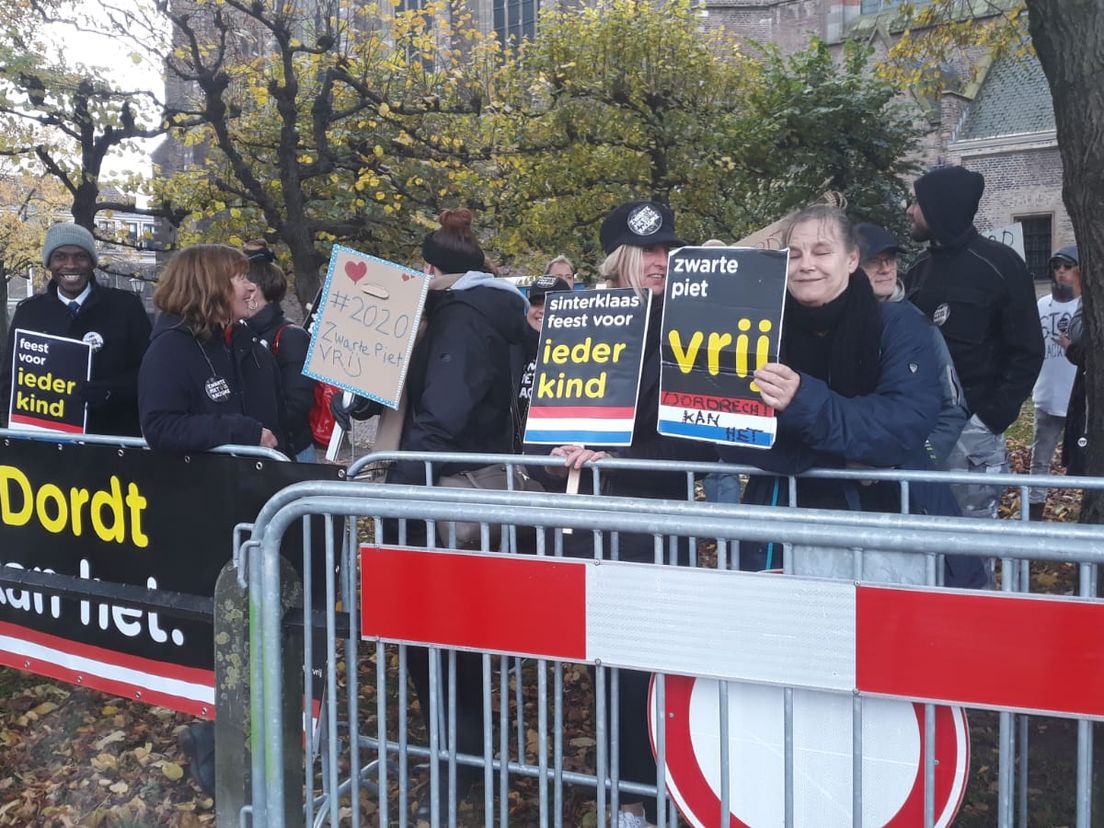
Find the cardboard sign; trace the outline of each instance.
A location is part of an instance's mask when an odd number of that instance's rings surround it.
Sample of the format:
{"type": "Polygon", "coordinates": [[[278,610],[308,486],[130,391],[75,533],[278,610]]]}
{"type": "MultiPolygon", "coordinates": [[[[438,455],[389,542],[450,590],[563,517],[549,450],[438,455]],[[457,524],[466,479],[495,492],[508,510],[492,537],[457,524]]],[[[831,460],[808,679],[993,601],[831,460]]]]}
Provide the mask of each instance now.
{"type": "Polygon", "coordinates": [[[788,251],[723,247],[687,247],[670,254],[661,337],[661,353],[659,433],[689,439],[767,448],[773,444],[777,426],[773,410],[762,401],[752,373],[764,364],[778,360],[788,264],[788,251]]]}
{"type": "Polygon", "coordinates": [[[631,288],[583,292],[554,292],[546,295],[544,319],[538,348],[533,387],[523,440],[529,444],[622,446],[631,444],[651,295],[639,298],[631,288]]]}
{"type": "MultiPolygon", "coordinates": [[[[211,597],[219,574],[232,555],[234,526],[253,521],[270,496],[297,481],[339,479],[340,467],[200,453],[188,455],[26,439],[9,441],[0,460],[0,565],[211,597]]],[[[214,716],[213,633],[211,624],[111,604],[0,586],[0,664],[209,718],[214,716]]],[[[283,552],[297,569],[302,570],[302,531],[287,532],[283,552]]],[[[317,585],[325,581],[321,539],[316,541],[311,580],[317,585]]]]}
{"type": "Polygon", "coordinates": [[[1011,247],[1016,251],[1021,258],[1026,260],[1023,233],[1022,223],[1017,222],[1005,227],[981,231],[980,235],[1011,247]]]}
{"type": "Polygon", "coordinates": [[[430,279],[423,273],[335,244],[316,313],[316,319],[304,369],[306,375],[379,402],[394,409],[398,406],[430,279]]]}
{"type": "MultiPolygon", "coordinates": [[[[751,247],[778,250],[782,249],[782,235],[790,221],[795,217],[800,210],[796,210],[791,212],[774,222],[751,233],[743,238],[732,243],[731,247],[751,247]]],[[[824,204],[845,209],[847,203],[840,194],[832,191],[825,191],[819,201],[824,204]]]]}
{"type": "Polygon", "coordinates": [[[9,402],[9,423],[11,429],[25,431],[47,431],[81,434],[86,432],[87,408],[77,392],[81,384],[91,378],[92,345],[87,342],[19,329],[14,332],[11,396],[9,402]]]}

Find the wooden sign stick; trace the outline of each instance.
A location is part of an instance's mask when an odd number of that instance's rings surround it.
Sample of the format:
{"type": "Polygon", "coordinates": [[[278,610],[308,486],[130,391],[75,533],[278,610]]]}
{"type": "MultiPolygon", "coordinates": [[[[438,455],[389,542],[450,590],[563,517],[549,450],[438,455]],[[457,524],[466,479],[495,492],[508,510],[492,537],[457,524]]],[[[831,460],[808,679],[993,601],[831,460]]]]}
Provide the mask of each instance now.
{"type": "MultiPolygon", "coordinates": [[[[581,470],[573,467],[569,471],[565,491],[566,494],[578,494],[581,477],[581,470]]],[[[568,535],[573,534],[573,528],[563,528],[563,534],[568,535]]],[[[580,448],[586,448],[582,445],[579,445],[580,448]]]]}

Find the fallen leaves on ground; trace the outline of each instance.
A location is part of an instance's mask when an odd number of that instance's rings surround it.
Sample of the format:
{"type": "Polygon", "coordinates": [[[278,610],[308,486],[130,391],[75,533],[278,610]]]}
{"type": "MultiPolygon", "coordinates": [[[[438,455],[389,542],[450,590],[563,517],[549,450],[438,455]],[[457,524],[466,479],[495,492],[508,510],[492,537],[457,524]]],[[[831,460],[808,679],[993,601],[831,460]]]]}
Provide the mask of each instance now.
{"type": "Polygon", "coordinates": [[[122,699],[115,699],[93,690],[56,683],[4,669],[0,683],[0,803],[0,826],[87,826],[91,828],[115,828],[119,826],[174,826],[185,828],[214,824],[213,802],[187,779],[176,744],[176,734],[193,719],[188,716],[122,699]]]}

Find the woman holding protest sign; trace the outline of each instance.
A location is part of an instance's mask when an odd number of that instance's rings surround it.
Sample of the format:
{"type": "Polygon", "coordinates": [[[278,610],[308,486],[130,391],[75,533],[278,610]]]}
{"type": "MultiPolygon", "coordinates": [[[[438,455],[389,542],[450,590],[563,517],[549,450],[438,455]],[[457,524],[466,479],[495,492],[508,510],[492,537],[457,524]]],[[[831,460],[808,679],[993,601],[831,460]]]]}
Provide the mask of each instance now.
{"type": "MultiPolygon", "coordinates": [[[[676,234],[673,211],[665,205],[648,201],[620,205],[607,216],[600,229],[600,240],[607,257],[599,269],[610,288],[631,288],[641,297],[652,294],[631,446],[612,449],[560,446],[550,452],[564,459],[564,468],[582,470],[586,463],[610,457],[662,460],[715,460],[714,452],[707,445],[661,436],[656,432],[659,406],[660,332],[669,250],[686,245],[676,234]]],[[[621,669],[618,679],[618,756],[620,779],[643,784],[655,784],[656,770],[647,728],[649,674],[621,669]]],[[[687,500],[686,475],[681,473],[635,472],[606,472],[601,476],[607,487],[603,493],[618,496],[687,500]]],[[[642,828],[656,820],[656,799],[621,792],[618,828],[642,828]]],[[[651,535],[620,533],[616,544],[618,560],[656,563],[656,539],[651,535]]],[[[564,554],[579,557],[594,556],[593,532],[576,532],[563,537],[564,554]]],[[[677,563],[688,564],[691,555],[686,538],[678,538],[677,563]]],[[[589,475],[583,475],[583,486],[589,484],[589,475]]]]}
{"type": "Polygon", "coordinates": [[[224,245],[198,245],[181,250],[173,257],[162,276],[153,302],[160,312],[138,376],[139,412],[143,434],[151,448],[172,451],[204,451],[223,444],[257,445],[289,451],[284,435],[284,410],[278,365],[270,350],[252,331],[238,323],[258,309],[257,286],[247,278],[248,261],[240,251],[224,245]]]}
{"type": "MultiPolygon", "coordinates": [[[[439,217],[440,227],[423,238],[424,271],[430,278],[425,307],[398,411],[383,411],[374,448],[376,452],[394,450],[445,453],[512,453],[517,429],[516,394],[528,351],[527,301],[510,281],[496,278],[472,228],[473,212],[464,208],[444,210],[439,217]]],[[[482,659],[477,653],[456,653],[456,750],[477,756],[483,754],[482,659]]],[[[431,689],[428,650],[410,647],[407,662],[427,731],[430,727],[431,689]]],[[[426,467],[422,461],[397,461],[387,469],[388,484],[426,485],[426,467]]],[[[359,397],[346,409],[336,396],[333,408],[338,424],[347,427],[349,417],[362,418],[380,412],[379,405],[359,397]]],[[[433,463],[430,484],[446,485],[440,478],[466,472],[476,474],[486,465],[477,461],[470,463],[433,463]]],[[[483,774],[471,766],[458,766],[457,797],[462,800],[483,774]]],[[[424,524],[407,520],[405,542],[409,547],[426,545],[424,524]]],[[[394,521],[384,521],[384,542],[396,543],[400,535],[394,521]]],[[[429,819],[430,803],[424,796],[415,817],[429,819]]],[[[443,667],[436,673],[442,677],[441,698],[447,697],[448,670],[443,667]]],[[[447,773],[440,773],[440,801],[447,801],[447,773]]]]}
{"type": "Polygon", "coordinates": [[[287,293],[288,281],[283,271],[275,262],[275,255],[263,239],[246,242],[242,250],[249,262],[248,277],[265,301],[258,309],[245,319],[245,324],[270,349],[278,364],[285,405],[289,447],[298,462],[314,462],[316,458],[308,416],[314,401],[315,381],[302,373],[311,338],[306,331],[286,318],[281,303],[287,293]]]}
{"type": "MultiPolygon", "coordinates": [[[[625,204],[612,211],[602,223],[599,239],[607,256],[599,271],[610,288],[631,288],[641,297],[652,294],[631,446],[613,449],[567,445],[554,448],[550,454],[564,458],[565,469],[582,469],[587,462],[611,457],[662,460],[716,459],[706,445],[662,436],[656,431],[659,405],[660,333],[669,250],[687,245],[676,235],[674,214],[666,205],[645,201],[625,204]]],[[[630,473],[606,472],[603,476],[610,494],[618,496],[687,500],[686,479],[684,474],[634,471],[630,473]]],[[[619,559],[649,562],[655,561],[654,540],[650,535],[623,535],[619,536],[619,559]]],[[[565,537],[565,550],[570,554],[591,556],[591,532],[565,537]]]]}
{"type": "MultiPolygon", "coordinates": [[[[725,446],[718,451],[725,461],[751,464],[776,474],[796,474],[812,467],[863,467],[932,468],[924,445],[940,411],[941,391],[938,360],[927,319],[898,303],[879,303],[859,265],[860,250],[852,224],[839,208],[818,204],[796,214],[783,233],[783,243],[789,247],[789,274],[779,363],[768,363],[754,373],[763,400],[777,412],[779,437],[769,451],[725,446]]],[[[894,483],[861,484],[851,480],[799,479],[796,506],[895,513],[900,511],[900,488],[894,483]]],[[[922,555],[868,551],[863,558],[865,581],[926,583],[926,563],[922,555]]],[[[818,547],[794,547],[793,569],[799,574],[853,578],[851,552],[818,547]]],[[[909,488],[910,513],[953,515],[960,514],[947,485],[915,482],[909,488]]],[[[988,577],[979,558],[947,555],[945,584],[964,587],[983,587],[988,577]]],[[[783,477],[757,476],[748,481],[743,503],[787,505],[789,489],[783,477]]],[[[782,566],[779,544],[741,543],[741,569],[768,569],[782,566]]]]}

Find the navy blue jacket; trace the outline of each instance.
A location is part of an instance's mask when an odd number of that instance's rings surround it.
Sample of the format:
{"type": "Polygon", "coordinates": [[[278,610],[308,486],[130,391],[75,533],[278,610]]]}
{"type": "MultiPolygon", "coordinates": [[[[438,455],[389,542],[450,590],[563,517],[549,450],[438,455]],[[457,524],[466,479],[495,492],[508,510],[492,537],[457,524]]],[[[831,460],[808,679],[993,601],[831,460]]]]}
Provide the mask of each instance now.
{"type": "MultiPolygon", "coordinates": [[[[910,308],[894,302],[880,305],[883,318],[880,377],[873,393],[848,399],[832,391],[824,381],[802,373],[799,389],[790,405],[778,415],[778,435],[774,446],[767,451],[724,446],[718,450],[723,460],[750,464],[776,474],[796,474],[811,468],[843,468],[850,464],[880,468],[931,469],[925,442],[938,417],[942,401],[938,357],[933,346],[928,322],[910,308]]],[[[798,505],[859,510],[871,500],[869,488],[849,481],[827,480],[799,481],[798,505]]],[[[910,513],[956,516],[961,514],[947,484],[928,483],[909,485],[910,513]]],[[[768,476],[752,476],[743,496],[743,503],[787,505],[789,500],[786,480],[768,476]]],[[[945,583],[952,586],[983,586],[987,578],[979,558],[948,555],[945,583]]],[[[760,556],[760,545],[746,543],[742,548],[742,561],[753,562],[760,556]]],[[[883,493],[897,489],[882,483],[883,493]]]]}
{"type": "Polygon", "coordinates": [[[289,452],[283,424],[285,420],[278,365],[269,348],[244,325],[234,325],[229,345],[221,330],[205,342],[196,339],[185,322],[175,315],[163,314],[156,321],[150,345],[140,367],[138,383],[139,407],[143,435],[152,449],[183,452],[208,450],[224,444],[259,445],[262,428],[267,427],[278,437],[280,451],[289,452]],[[229,397],[222,401],[213,400],[204,388],[212,375],[226,380],[230,390],[229,397]]]}

